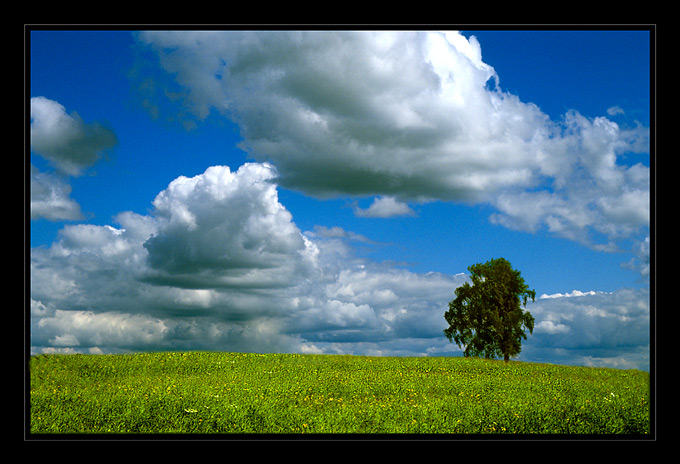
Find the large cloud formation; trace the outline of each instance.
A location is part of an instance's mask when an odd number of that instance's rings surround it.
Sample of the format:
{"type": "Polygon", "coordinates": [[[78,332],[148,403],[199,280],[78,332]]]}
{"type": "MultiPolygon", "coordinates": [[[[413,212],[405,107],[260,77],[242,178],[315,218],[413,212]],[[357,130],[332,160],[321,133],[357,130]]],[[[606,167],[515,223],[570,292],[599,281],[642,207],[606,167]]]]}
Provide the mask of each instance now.
{"type": "Polygon", "coordinates": [[[276,188],[270,181],[274,174],[273,168],[265,164],[246,164],[233,174],[227,166],[212,166],[201,175],[191,178],[181,177],[173,181],[153,202],[155,215],[158,225],[156,232],[144,245],[148,252],[151,269],[148,279],[157,283],[189,288],[217,288],[221,287],[258,288],[289,286],[290,280],[304,277],[308,267],[302,258],[311,258],[304,239],[292,221],[292,215],[278,202],[276,188]]]}
{"type": "Polygon", "coordinates": [[[321,352],[320,345],[337,346],[347,342],[377,343],[388,338],[411,337],[414,320],[428,338],[441,330],[440,309],[465,276],[421,275],[368,263],[354,258],[344,238],[352,235],[336,228],[333,234],[322,228],[304,235],[293,222],[291,215],[278,200],[273,168],[268,164],[250,163],[233,172],[226,166],[213,166],[194,178],[179,177],[155,198],[152,214],[145,216],[125,211],[116,217],[120,228],[82,224],[66,226],[52,247],[34,249],[31,256],[32,344],[36,350],[66,349],[104,351],[144,349],[207,349],[321,352]]]}
{"type": "MultiPolygon", "coordinates": [[[[431,355],[454,354],[460,351],[443,337],[443,312],[456,287],[468,279],[464,274],[417,273],[360,258],[353,253],[352,240],[370,244],[368,239],[338,228],[319,227],[302,233],[278,198],[272,165],[250,162],[234,172],[224,166],[213,166],[194,178],[179,177],[155,198],[150,215],[122,212],[116,218],[117,227],[84,224],[66,225],[50,248],[35,248],[31,254],[31,341],[33,352],[120,352],[140,350],[203,349],[229,351],[347,353],[381,355],[431,355]]],[[[649,339],[640,335],[649,324],[649,307],[644,292],[629,291],[625,294],[592,294],[591,313],[585,314],[583,305],[566,306],[562,298],[542,298],[530,308],[537,320],[536,335],[525,344],[529,359],[541,359],[545,352],[557,352],[561,361],[647,368],[649,339]],[[597,346],[611,349],[602,359],[584,359],[584,351],[597,346]],[[630,359],[629,346],[639,347],[635,358],[630,359]],[[603,324],[592,325],[592,316],[603,324]]]]}
{"type": "Polygon", "coordinates": [[[568,294],[544,295],[527,307],[537,320],[534,335],[524,348],[525,355],[538,361],[565,362],[572,364],[598,366],[603,365],[619,368],[640,368],[649,369],[650,318],[649,289],[635,290],[624,288],[612,293],[575,291],[568,294]]]}
{"type": "MultiPolygon", "coordinates": [[[[173,94],[198,121],[215,112],[232,118],[240,127],[243,148],[257,161],[272,162],[279,170],[278,184],[320,197],[339,195],[376,196],[401,207],[391,209],[396,214],[410,214],[405,203],[435,200],[490,203],[498,210],[490,220],[511,228],[528,231],[541,230],[600,249],[615,250],[619,241],[633,237],[642,241],[649,222],[649,167],[639,163],[629,167],[616,162],[624,153],[649,153],[649,129],[639,126],[624,129],[605,117],[590,119],[571,109],[560,121],[553,121],[536,106],[502,90],[495,69],[482,61],[481,47],[474,35],[468,39],[458,32],[412,31],[217,31],[177,32],[156,31],[140,33],[139,40],[153,50],[177,88],[173,94]]],[[[377,208],[377,215],[391,214],[386,208],[377,208]]],[[[356,210],[370,216],[374,211],[356,210]]]]}
{"type": "MultiPolygon", "coordinates": [[[[279,185],[320,197],[339,195],[376,197],[368,209],[355,208],[357,216],[378,217],[415,214],[408,204],[433,200],[491,203],[497,211],[490,219],[507,227],[530,231],[543,230],[608,251],[631,239],[637,258],[625,265],[649,271],[649,168],[641,164],[628,166],[617,163],[621,153],[648,151],[646,128],[623,129],[605,117],[590,119],[570,110],[561,121],[551,121],[539,108],[501,90],[495,70],[482,61],[480,44],[457,33],[419,32],[157,32],[140,33],[138,41],[149,46],[173,82],[146,86],[183,103],[180,111],[194,124],[214,113],[233,119],[240,127],[244,148],[255,161],[235,170],[217,165],[192,178],[179,177],[158,194],[148,215],[120,212],[112,226],[66,225],[52,245],[31,251],[31,345],[34,352],[119,352],[139,350],[210,349],[229,351],[275,351],[405,355],[438,355],[460,353],[443,335],[443,313],[457,286],[468,279],[464,274],[419,273],[360,258],[353,253],[353,240],[371,247],[371,240],[338,228],[319,227],[302,232],[277,195],[279,185]]],[[[536,319],[536,332],[524,345],[521,359],[649,368],[649,291],[624,289],[610,294],[590,293],[539,299],[528,307],[536,319]]],[[[42,151],[66,175],[77,175],[97,158],[82,156],[69,162],[45,140],[42,151]]],[[[47,107],[61,120],[65,112],[43,100],[47,107]]],[[[148,93],[147,107],[161,103],[148,93]]],[[[54,194],[68,210],[67,196],[54,194]]]]}

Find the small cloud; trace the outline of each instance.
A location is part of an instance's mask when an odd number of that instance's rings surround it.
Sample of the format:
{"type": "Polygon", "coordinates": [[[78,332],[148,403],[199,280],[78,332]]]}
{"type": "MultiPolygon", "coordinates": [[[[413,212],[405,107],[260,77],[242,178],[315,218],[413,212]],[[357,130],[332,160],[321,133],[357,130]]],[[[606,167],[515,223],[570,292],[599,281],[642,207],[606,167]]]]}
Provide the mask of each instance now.
{"type": "Polygon", "coordinates": [[[31,202],[31,220],[46,219],[51,221],[70,220],[80,220],[84,217],[81,211],[80,205],[70,197],[71,190],[71,186],[58,176],[41,172],[31,164],[30,200],[31,202]]]}
{"type": "Polygon", "coordinates": [[[403,216],[416,216],[416,212],[410,208],[407,204],[398,201],[392,197],[379,197],[374,199],[373,203],[366,209],[362,209],[357,206],[354,210],[356,216],[360,217],[381,218],[385,218],[403,216]]]}
{"type": "Polygon", "coordinates": [[[625,114],[624,110],[618,106],[614,106],[607,109],[607,114],[611,116],[620,115],[625,114]]]}
{"type": "Polygon", "coordinates": [[[97,123],[87,124],[75,113],[67,114],[66,109],[58,102],[42,97],[33,97],[31,101],[31,131],[30,138],[31,150],[48,160],[61,173],[71,176],[77,176],[101,158],[103,152],[117,145],[117,138],[112,131],[97,123]]]}
{"type": "Polygon", "coordinates": [[[68,182],[68,176],[79,176],[101,158],[105,151],[117,145],[117,138],[112,131],[97,123],[87,124],[75,113],[67,114],[66,109],[58,102],[42,97],[32,97],[31,102],[30,151],[46,160],[57,170],[54,174],[41,172],[31,164],[31,220],[46,219],[51,221],[70,220],[80,220],[84,218],[79,204],[70,198],[71,188],[68,182]]]}
{"type": "Polygon", "coordinates": [[[547,295],[549,294],[542,294],[538,299],[546,299],[563,298],[578,297],[582,296],[595,295],[603,292],[599,292],[591,291],[583,292],[578,290],[574,290],[570,293],[558,293],[547,295]]]}
{"type": "Polygon", "coordinates": [[[544,333],[551,334],[562,333],[566,333],[570,331],[569,327],[563,324],[557,323],[557,324],[552,321],[548,320],[544,320],[535,325],[535,329],[536,333],[544,333]]]}
{"type": "Polygon", "coordinates": [[[338,226],[330,227],[315,225],[314,227],[314,231],[310,234],[316,237],[335,239],[343,239],[351,241],[375,244],[375,242],[364,236],[344,229],[338,226]]]}

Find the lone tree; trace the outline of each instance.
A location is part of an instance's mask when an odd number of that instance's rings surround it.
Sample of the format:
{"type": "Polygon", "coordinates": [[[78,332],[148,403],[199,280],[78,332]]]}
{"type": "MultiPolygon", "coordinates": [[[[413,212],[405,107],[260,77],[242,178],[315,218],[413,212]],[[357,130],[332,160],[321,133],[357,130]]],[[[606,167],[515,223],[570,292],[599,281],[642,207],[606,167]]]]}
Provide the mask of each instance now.
{"type": "Polygon", "coordinates": [[[511,356],[516,356],[521,350],[521,339],[526,340],[525,327],[532,334],[534,326],[534,318],[529,312],[522,309],[520,302],[526,307],[527,298],[535,299],[535,291],[529,289],[519,271],[514,270],[509,262],[503,258],[489,260],[486,264],[475,264],[468,267],[471,275],[472,286],[467,282],[455,290],[456,298],[449,303],[449,310],[443,315],[450,326],[444,331],[450,342],[454,341],[460,347],[465,347],[464,356],[483,356],[487,358],[494,358],[503,356],[506,363],[511,356]]]}

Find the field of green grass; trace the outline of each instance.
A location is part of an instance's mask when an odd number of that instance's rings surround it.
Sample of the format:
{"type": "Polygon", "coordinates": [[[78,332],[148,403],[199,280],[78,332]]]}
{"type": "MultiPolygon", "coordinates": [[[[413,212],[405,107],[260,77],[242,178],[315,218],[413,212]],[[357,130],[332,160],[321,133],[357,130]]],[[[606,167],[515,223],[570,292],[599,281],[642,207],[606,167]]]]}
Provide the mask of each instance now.
{"type": "Polygon", "coordinates": [[[650,433],[650,393],[648,372],[499,361],[470,358],[418,358],[318,355],[179,352],[122,355],[43,355],[30,358],[30,434],[184,433],[193,434],[257,433],[272,434],[334,433],[537,434],[621,434],[643,435],[650,433]]]}

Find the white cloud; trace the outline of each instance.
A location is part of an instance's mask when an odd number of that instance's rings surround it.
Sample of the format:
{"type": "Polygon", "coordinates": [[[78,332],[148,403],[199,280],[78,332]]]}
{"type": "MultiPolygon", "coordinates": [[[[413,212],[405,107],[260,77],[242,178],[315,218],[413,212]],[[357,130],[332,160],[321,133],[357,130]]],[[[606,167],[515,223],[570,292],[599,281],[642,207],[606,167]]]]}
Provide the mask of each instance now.
{"type": "Polygon", "coordinates": [[[549,320],[545,320],[535,324],[534,331],[537,333],[546,333],[550,334],[559,333],[566,333],[570,331],[569,327],[563,324],[555,323],[549,320]]]}
{"type": "Polygon", "coordinates": [[[97,123],[87,124],[75,113],[68,114],[64,106],[55,101],[42,97],[32,97],[31,102],[31,131],[30,138],[31,150],[50,161],[59,172],[72,176],[81,175],[85,169],[91,166],[101,157],[103,152],[115,146],[117,142],[116,137],[112,131],[97,123]]]}
{"type": "MultiPolygon", "coordinates": [[[[225,167],[213,167],[195,178],[178,178],[157,196],[149,216],[126,212],[116,216],[117,226],[68,225],[60,231],[58,240],[50,247],[31,250],[31,344],[34,352],[119,352],[145,350],[202,349],[228,351],[269,351],[404,355],[431,355],[460,353],[444,336],[444,313],[456,287],[468,280],[465,274],[417,273],[360,258],[353,253],[352,244],[374,245],[368,238],[337,228],[317,227],[314,232],[300,233],[287,209],[279,203],[271,165],[252,163],[234,172],[225,167]]],[[[536,319],[536,332],[527,342],[521,359],[539,360],[545,351],[563,350],[557,358],[568,364],[577,358],[583,362],[622,362],[621,353],[628,354],[629,346],[648,347],[649,314],[648,295],[641,291],[624,290],[610,294],[578,291],[539,299],[528,307],[536,319]]],[[[644,365],[645,359],[638,350],[634,361],[644,365]]]]}
{"type": "Polygon", "coordinates": [[[618,106],[614,106],[607,109],[607,114],[610,114],[608,115],[613,116],[625,114],[625,112],[622,108],[618,106]]]}
{"type": "Polygon", "coordinates": [[[79,204],[70,197],[71,191],[71,186],[62,179],[57,176],[41,172],[31,164],[30,191],[30,205],[31,219],[39,219],[43,218],[51,221],[70,220],[79,220],[84,218],[79,204]]]}
{"type": "Polygon", "coordinates": [[[417,214],[406,204],[398,201],[392,197],[377,197],[367,209],[362,209],[358,207],[355,207],[355,214],[359,217],[386,218],[401,216],[414,216],[417,214]]]}
{"type": "Polygon", "coordinates": [[[650,240],[648,235],[645,239],[637,243],[633,247],[633,251],[634,257],[629,261],[625,263],[622,263],[622,267],[630,269],[639,273],[644,278],[648,278],[650,274],[650,240]]]}
{"type": "Polygon", "coordinates": [[[626,130],[604,117],[589,119],[572,110],[554,122],[536,106],[502,90],[494,68],[483,61],[480,43],[457,32],[413,31],[295,31],[261,32],[243,31],[167,32],[141,32],[138,40],[157,51],[162,67],[173,77],[184,102],[182,109],[191,108],[197,120],[215,112],[232,118],[241,129],[242,147],[256,160],[273,162],[279,172],[278,184],[321,197],[339,195],[380,196],[367,210],[356,209],[358,215],[378,217],[394,214],[412,214],[405,203],[437,200],[491,203],[498,211],[491,221],[511,228],[535,232],[541,230],[600,249],[617,250],[617,240],[640,239],[649,223],[650,168],[640,164],[630,167],[616,163],[625,152],[649,153],[649,130],[641,126],[626,130]]]}
{"type": "Polygon", "coordinates": [[[281,174],[279,183],[321,196],[343,193],[362,195],[398,195],[404,199],[423,198],[472,199],[503,186],[531,184],[531,171],[539,169],[525,145],[545,118],[535,106],[521,104],[517,98],[485,88],[495,74],[492,68],[482,62],[479,44],[456,33],[386,32],[342,32],[243,33],[235,32],[193,34],[149,32],[141,35],[141,40],[155,47],[166,70],[174,73],[180,86],[193,90],[186,95],[199,118],[206,116],[213,109],[230,115],[239,123],[246,150],[257,159],[274,161],[281,174]]]}
{"type": "MultiPolygon", "coordinates": [[[[650,172],[648,167],[638,164],[629,167],[616,164],[617,156],[625,149],[635,150],[638,142],[623,143],[628,137],[616,124],[604,118],[588,119],[573,111],[565,116],[567,131],[561,139],[547,142],[544,148],[550,155],[545,165],[561,160],[570,160],[566,163],[551,168],[552,188],[532,191],[510,190],[501,193],[490,202],[499,210],[491,216],[491,220],[509,228],[534,232],[543,228],[557,236],[573,240],[591,247],[609,250],[617,250],[616,241],[626,238],[641,240],[649,226],[650,218],[650,172]]],[[[635,139],[644,138],[646,130],[639,130],[635,139]]]]}
{"type": "MultiPolygon", "coordinates": [[[[303,234],[278,199],[276,183],[321,197],[344,195],[377,197],[368,209],[355,209],[357,215],[384,217],[415,214],[406,202],[445,201],[488,202],[498,210],[490,219],[509,228],[550,233],[612,251],[617,239],[640,238],[633,246],[635,258],[625,265],[649,274],[649,168],[643,165],[625,166],[616,162],[623,153],[649,151],[648,128],[625,129],[606,118],[587,119],[574,110],[554,122],[537,107],[501,90],[494,68],[483,62],[480,43],[454,32],[274,32],[155,32],[140,34],[140,40],[155,48],[164,68],[176,81],[176,88],[164,88],[199,120],[215,112],[233,119],[240,127],[244,148],[256,161],[233,172],[225,166],[213,166],[197,177],[179,177],[157,196],[149,216],[126,212],[116,216],[116,226],[73,225],[64,227],[52,247],[31,250],[31,341],[35,351],[113,352],[143,349],[200,349],[425,355],[457,352],[443,335],[443,312],[465,275],[420,274],[354,257],[351,242],[373,244],[370,239],[339,228],[318,227],[303,234]]],[[[528,307],[536,319],[536,331],[523,346],[522,359],[644,367],[649,361],[649,292],[624,289],[611,294],[591,292],[545,295],[528,307]]],[[[40,97],[31,100],[31,149],[65,175],[80,175],[116,143],[112,132],[97,124],[88,124],[56,102],[40,97]]],[[[76,219],[80,213],[63,179],[32,171],[32,214],[53,219],[76,219]]]]}
{"type": "Polygon", "coordinates": [[[598,293],[594,291],[583,292],[578,290],[574,290],[570,293],[562,294],[563,293],[549,294],[551,295],[546,294],[542,294],[539,298],[540,299],[564,298],[583,296],[590,295],[594,295],[598,293]]]}
{"type": "Polygon", "coordinates": [[[414,273],[359,259],[352,254],[351,243],[374,244],[367,238],[339,228],[317,227],[313,233],[302,234],[292,221],[290,213],[278,201],[272,167],[265,164],[248,164],[233,172],[225,167],[211,167],[198,177],[177,179],[156,197],[150,216],[126,212],[115,217],[119,227],[82,224],[65,226],[52,247],[34,249],[31,256],[32,342],[35,351],[64,350],[116,352],[143,349],[208,349],[262,351],[305,351],[321,349],[357,349],[357,344],[409,337],[415,333],[440,339],[444,305],[465,277],[414,273]]]}
{"type": "Polygon", "coordinates": [[[70,197],[71,187],[68,183],[68,176],[78,176],[102,157],[105,152],[117,144],[116,136],[112,131],[97,123],[87,124],[75,113],[68,115],[62,104],[44,97],[33,97],[30,102],[31,106],[30,147],[32,152],[44,158],[56,169],[56,173],[43,173],[31,163],[31,220],[46,219],[51,221],[70,220],[80,220],[84,218],[79,204],[70,197]]]}
{"type": "Polygon", "coordinates": [[[650,329],[650,310],[649,289],[624,289],[609,293],[592,291],[582,292],[577,290],[566,294],[543,295],[534,302],[530,302],[526,307],[536,319],[534,333],[523,345],[522,358],[541,362],[551,358],[556,362],[565,362],[571,364],[594,365],[629,368],[649,369],[650,329]]]}
{"type": "Polygon", "coordinates": [[[148,259],[150,267],[147,280],[160,284],[198,288],[241,287],[263,288],[289,285],[293,279],[303,278],[307,273],[305,258],[311,253],[300,231],[292,221],[292,215],[279,203],[275,185],[270,182],[276,173],[269,165],[251,163],[240,167],[236,173],[225,166],[212,166],[200,175],[191,178],[179,177],[154,199],[154,216],[159,227],[144,245],[149,254],[148,259]]]}
{"type": "Polygon", "coordinates": [[[167,328],[164,322],[147,316],[110,312],[96,314],[90,311],[66,311],[56,310],[51,316],[39,318],[35,332],[48,340],[34,340],[34,342],[41,342],[57,347],[75,347],[84,346],[88,347],[103,346],[143,346],[160,342],[163,338],[167,328]]]}
{"type": "Polygon", "coordinates": [[[315,225],[313,231],[305,233],[312,237],[320,237],[328,239],[339,239],[367,243],[375,243],[370,239],[360,234],[345,230],[343,228],[336,226],[330,227],[315,225]]]}

